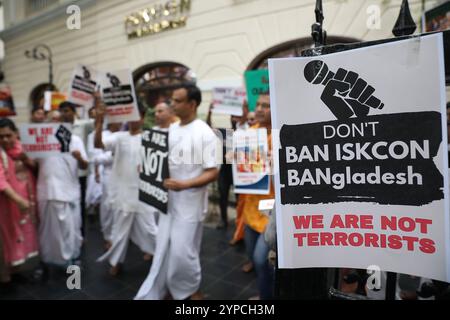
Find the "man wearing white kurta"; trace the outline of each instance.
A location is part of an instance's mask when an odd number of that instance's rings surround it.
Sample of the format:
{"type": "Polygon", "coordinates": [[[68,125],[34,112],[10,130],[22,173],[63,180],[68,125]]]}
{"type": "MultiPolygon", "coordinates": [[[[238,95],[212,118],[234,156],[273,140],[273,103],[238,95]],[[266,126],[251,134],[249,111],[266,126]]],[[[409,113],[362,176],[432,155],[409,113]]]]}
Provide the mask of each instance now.
{"type": "MultiPolygon", "coordinates": [[[[100,207],[100,221],[101,229],[105,242],[105,247],[108,251],[112,244],[112,230],[115,212],[115,208],[113,204],[114,197],[113,196],[113,190],[114,186],[111,181],[113,162],[113,153],[110,151],[104,151],[100,154],[96,155],[95,160],[95,164],[99,169],[100,177],[99,177],[102,188],[102,193],[100,207]]],[[[114,133],[120,131],[121,124],[108,124],[107,130],[103,130],[103,137],[106,139],[114,133]]]]}
{"type": "Polygon", "coordinates": [[[102,149],[94,148],[94,132],[91,132],[87,138],[87,152],[89,159],[89,166],[87,178],[87,184],[85,200],[86,208],[88,209],[88,213],[92,215],[95,214],[95,208],[100,204],[102,195],[102,186],[99,179],[96,178],[102,175],[101,168],[99,168],[96,162],[97,157],[101,156],[104,152],[102,149]]]}
{"type": "Polygon", "coordinates": [[[64,266],[70,263],[80,255],[81,248],[83,239],[81,233],[81,216],[80,199],[81,195],[78,174],[78,169],[86,169],[88,166],[87,157],[84,145],[82,141],[79,137],[72,135],[69,149],[70,153],[64,154],[60,156],[39,159],[39,173],[37,185],[37,195],[40,217],[39,234],[41,259],[44,263],[64,266]]]}
{"type": "Polygon", "coordinates": [[[128,123],[129,131],[125,132],[117,132],[112,134],[107,138],[102,139],[102,134],[103,120],[105,112],[105,107],[102,103],[98,103],[97,108],[97,118],[95,138],[95,148],[102,148],[113,152],[114,156],[111,183],[114,187],[112,196],[113,200],[113,205],[116,209],[112,231],[112,247],[97,261],[103,261],[108,259],[111,266],[110,274],[115,276],[119,272],[120,264],[124,262],[128,246],[129,240],[131,240],[145,253],[147,257],[154,252],[155,244],[155,238],[157,229],[153,212],[148,212],[139,200],[139,172],[141,141],[142,137],[143,113],[141,113],[141,120],[128,123]]]}
{"type": "Polygon", "coordinates": [[[148,276],[142,285],[135,299],[159,300],[164,298],[169,291],[174,300],[188,299],[199,290],[201,280],[200,251],[203,227],[202,223],[205,215],[204,205],[207,194],[207,185],[216,179],[218,174],[216,154],[217,138],[207,124],[197,118],[197,109],[201,102],[201,93],[196,86],[185,86],[174,91],[172,98],[172,105],[176,114],[180,118],[180,122],[172,125],[169,130],[169,165],[170,179],[164,180],[164,185],[169,189],[168,208],[168,213],[160,215],[155,256],[148,276]]]}

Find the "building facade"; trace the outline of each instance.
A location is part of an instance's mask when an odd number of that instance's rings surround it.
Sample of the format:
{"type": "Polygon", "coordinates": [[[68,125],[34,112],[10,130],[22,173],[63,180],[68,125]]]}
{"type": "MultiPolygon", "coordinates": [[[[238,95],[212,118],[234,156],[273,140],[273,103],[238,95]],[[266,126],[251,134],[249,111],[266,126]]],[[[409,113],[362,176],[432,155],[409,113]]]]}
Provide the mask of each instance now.
{"type": "MultiPolygon", "coordinates": [[[[35,88],[50,81],[48,63],[27,58],[24,53],[39,44],[44,44],[51,48],[53,65],[53,84],[61,91],[67,91],[74,66],[79,63],[86,64],[105,71],[126,68],[133,70],[138,94],[151,105],[155,99],[155,95],[146,97],[149,91],[167,92],[180,77],[195,81],[204,92],[204,101],[200,109],[200,115],[205,116],[211,97],[211,91],[213,87],[242,85],[244,70],[264,67],[265,59],[271,56],[293,56],[299,49],[311,46],[311,26],[315,20],[315,0],[128,0],[81,0],[77,1],[51,0],[7,0],[3,2],[5,28],[0,34],[5,46],[5,55],[2,65],[6,82],[11,86],[20,122],[27,121],[31,106],[30,95],[35,88]]],[[[328,34],[330,42],[348,42],[374,40],[392,37],[392,29],[398,16],[401,0],[324,0],[324,27],[328,34]]],[[[421,33],[420,22],[423,11],[433,7],[441,1],[409,0],[411,11],[418,26],[416,33],[421,33]]],[[[215,116],[214,123],[227,126],[227,118],[215,116]]]]}

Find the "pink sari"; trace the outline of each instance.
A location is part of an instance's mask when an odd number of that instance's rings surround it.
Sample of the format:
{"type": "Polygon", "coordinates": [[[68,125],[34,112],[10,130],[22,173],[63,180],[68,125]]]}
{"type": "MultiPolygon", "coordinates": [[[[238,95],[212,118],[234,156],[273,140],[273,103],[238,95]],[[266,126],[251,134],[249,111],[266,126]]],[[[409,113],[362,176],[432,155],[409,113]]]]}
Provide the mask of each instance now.
{"type": "MultiPolygon", "coordinates": [[[[36,220],[37,214],[35,205],[26,212],[21,212],[17,204],[6,196],[3,192],[0,192],[0,234],[2,238],[4,261],[7,266],[17,266],[25,263],[27,259],[38,255],[38,244],[36,226],[36,220]]],[[[36,191],[35,180],[30,169],[26,167],[22,161],[17,159],[22,152],[21,144],[18,140],[13,149],[7,150],[0,149],[0,191],[2,191],[9,187],[24,198],[34,203],[36,202],[36,191]]]]}

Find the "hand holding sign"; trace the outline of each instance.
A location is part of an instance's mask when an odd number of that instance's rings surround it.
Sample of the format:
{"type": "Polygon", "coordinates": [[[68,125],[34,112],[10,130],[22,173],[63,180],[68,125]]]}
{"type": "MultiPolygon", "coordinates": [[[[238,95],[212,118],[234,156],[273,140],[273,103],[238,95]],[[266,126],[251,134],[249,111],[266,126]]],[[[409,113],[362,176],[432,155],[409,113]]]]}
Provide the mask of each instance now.
{"type": "Polygon", "coordinates": [[[103,101],[101,97],[101,95],[99,91],[96,91],[94,94],[95,103],[94,105],[96,112],[96,116],[97,120],[103,120],[106,113],[106,106],[103,101]]]}
{"type": "Polygon", "coordinates": [[[165,179],[167,180],[164,180],[164,187],[170,190],[176,191],[180,191],[191,188],[188,182],[184,180],[169,179],[165,179]]]}

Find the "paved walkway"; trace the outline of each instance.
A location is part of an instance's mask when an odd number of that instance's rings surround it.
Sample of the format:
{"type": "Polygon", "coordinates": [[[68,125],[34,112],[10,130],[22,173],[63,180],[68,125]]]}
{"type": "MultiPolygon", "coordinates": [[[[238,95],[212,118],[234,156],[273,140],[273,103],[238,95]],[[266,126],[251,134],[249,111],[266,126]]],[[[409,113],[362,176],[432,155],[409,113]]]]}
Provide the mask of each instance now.
{"type": "MultiPolygon", "coordinates": [[[[108,299],[125,300],[132,299],[148,273],[151,263],[143,261],[143,255],[135,245],[130,244],[123,272],[114,278],[108,274],[108,263],[99,263],[95,261],[103,252],[103,242],[97,221],[92,221],[88,224],[87,233],[87,242],[84,247],[82,259],[81,290],[67,290],[66,282],[68,275],[61,272],[52,272],[50,279],[46,283],[32,284],[24,278],[15,279],[13,292],[6,294],[0,294],[0,299],[16,300],[27,299],[108,299]]],[[[245,300],[257,294],[255,273],[244,274],[240,268],[246,261],[245,247],[242,242],[234,247],[229,246],[228,242],[233,230],[233,222],[227,230],[215,230],[214,225],[218,215],[214,212],[205,223],[201,254],[202,272],[202,279],[201,290],[206,300],[219,300],[224,299],[237,300],[245,300]]]]}

